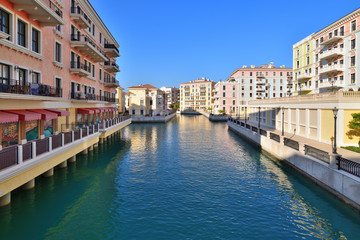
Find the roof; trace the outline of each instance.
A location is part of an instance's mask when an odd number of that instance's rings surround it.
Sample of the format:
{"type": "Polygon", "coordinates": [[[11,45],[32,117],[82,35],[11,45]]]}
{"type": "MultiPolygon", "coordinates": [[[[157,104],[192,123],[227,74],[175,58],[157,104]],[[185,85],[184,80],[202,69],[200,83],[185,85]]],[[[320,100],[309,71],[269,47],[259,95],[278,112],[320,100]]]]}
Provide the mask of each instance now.
{"type": "Polygon", "coordinates": [[[150,84],[146,84],[144,85],[140,85],[136,86],[128,87],[128,89],[153,89],[157,90],[158,88],[155,87],[150,84]]]}

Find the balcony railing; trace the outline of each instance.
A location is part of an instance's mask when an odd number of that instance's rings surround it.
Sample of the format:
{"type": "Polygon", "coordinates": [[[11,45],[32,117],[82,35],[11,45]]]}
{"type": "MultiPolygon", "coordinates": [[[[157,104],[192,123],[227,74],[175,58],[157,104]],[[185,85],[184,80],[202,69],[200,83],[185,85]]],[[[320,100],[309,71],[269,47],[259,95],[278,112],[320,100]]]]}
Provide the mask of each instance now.
{"type": "Polygon", "coordinates": [[[21,94],[26,95],[41,96],[58,97],[62,97],[62,89],[60,88],[55,88],[48,85],[43,84],[23,83],[21,81],[17,80],[10,79],[0,78],[0,92],[2,93],[21,94]]]}
{"type": "Polygon", "coordinates": [[[71,34],[71,47],[75,48],[79,51],[84,55],[89,58],[95,62],[104,62],[108,60],[107,56],[105,54],[101,48],[91,40],[91,38],[86,35],[78,34],[71,34]]]}
{"type": "Polygon", "coordinates": [[[91,20],[88,17],[79,6],[75,7],[71,7],[71,19],[72,19],[82,28],[90,28],[92,24],[91,20]]]}
{"type": "Polygon", "coordinates": [[[333,72],[340,72],[344,71],[344,69],[343,64],[330,64],[332,65],[328,65],[320,66],[319,73],[322,74],[327,74],[333,72]]]}
{"type": "Polygon", "coordinates": [[[120,72],[120,70],[118,64],[114,63],[116,62],[111,61],[108,61],[104,62],[105,69],[111,72],[120,72]]]}
{"type": "Polygon", "coordinates": [[[338,48],[333,48],[330,50],[325,51],[321,52],[320,53],[320,59],[324,60],[325,59],[332,58],[338,56],[343,55],[344,49],[342,48],[336,47],[338,48]]]}
{"type": "Polygon", "coordinates": [[[106,53],[111,57],[119,57],[120,55],[118,48],[115,48],[117,47],[113,44],[104,44],[104,48],[106,53]]]}
{"type": "Polygon", "coordinates": [[[114,78],[104,78],[104,83],[105,87],[112,87],[116,88],[119,87],[119,81],[114,78]]]}
{"type": "Polygon", "coordinates": [[[344,32],[340,32],[339,34],[335,34],[331,36],[324,37],[322,41],[320,39],[320,45],[327,45],[329,44],[340,40],[343,39],[344,36],[344,32]]]}
{"type": "Polygon", "coordinates": [[[70,72],[77,75],[82,76],[87,76],[91,74],[91,68],[90,70],[89,66],[85,65],[84,64],[80,62],[72,61],[70,67],[70,72]]]}
{"type": "Polygon", "coordinates": [[[119,101],[117,100],[119,99],[110,97],[96,95],[94,94],[87,93],[81,92],[70,92],[70,99],[80,100],[93,101],[101,101],[110,102],[114,103],[119,101]]]}

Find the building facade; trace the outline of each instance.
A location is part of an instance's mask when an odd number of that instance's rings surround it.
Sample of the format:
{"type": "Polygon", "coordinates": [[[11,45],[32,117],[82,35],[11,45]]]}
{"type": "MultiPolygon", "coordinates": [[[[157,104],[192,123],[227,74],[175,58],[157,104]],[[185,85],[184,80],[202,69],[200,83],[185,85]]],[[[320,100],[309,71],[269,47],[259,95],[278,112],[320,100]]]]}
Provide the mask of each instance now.
{"type": "Polygon", "coordinates": [[[179,102],[180,92],[179,88],[173,87],[161,87],[160,90],[162,90],[166,95],[167,105],[167,109],[171,109],[171,106],[176,103],[179,102]]]}
{"type": "Polygon", "coordinates": [[[239,114],[246,114],[246,110],[249,100],[264,99],[292,96],[292,68],[285,68],[285,66],[275,67],[273,63],[270,64],[257,67],[255,65],[251,65],[251,67],[244,66],[238,69],[231,74],[231,78],[235,79],[239,86],[238,98],[239,114]]]}
{"type": "Polygon", "coordinates": [[[293,74],[294,78],[293,85],[293,95],[299,95],[311,93],[313,92],[313,86],[315,86],[314,78],[315,76],[314,58],[313,54],[314,50],[313,45],[313,35],[311,35],[297,43],[293,47],[293,74]]]}
{"type": "Polygon", "coordinates": [[[88,0],[71,0],[67,1],[55,0],[0,0],[0,7],[0,166],[0,170],[11,167],[15,167],[21,172],[24,161],[31,160],[25,175],[20,174],[9,177],[10,183],[1,186],[0,205],[9,201],[10,191],[28,181],[35,183],[33,179],[46,171],[52,173],[54,167],[81,152],[93,147],[93,145],[117,131],[118,124],[116,102],[116,89],[119,85],[115,77],[120,68],[116,63],[116,57],[119,57],[119,45],[88,0]],[[44,154],[53,152],[52,156],[48,154],[45,161],[44,154]],[[38,163],[39,158],[43,158],[43,163],[38,163]]]}
{"type": "Polygon", "coordinates": [[[338,20],[319,31],[307,37],[299,42],[305,42],[314,48],[310,53],[306,53],[313,62],[313,71],[307,76],[303,76],[304,71],[301,71],[301,63],[299,68],[295,67],[298,60],[297,54],[301,49],[299,44],[294,44],[294,75],[301,81],[305,81],[299,86],[294,85],[294,91],[299,92],[301,87],[302,93],[317,93],[342,90],[343,91],[360,91],[360,73],[356,70],[360,67],[357,57],[360,53],[359,45],[360,15],[360,9],[358,9],[338,20]]]}
{"type": "Polygon", "coordinates": [[[238,97],[239,95],[239,84],[234,79],[230,78],[225,81],[220,81],[215,84],[213,92],[214,93],[213,98],[213,106],[211,110],[212,113],[217,114],[221,113],[232,114],[238,114],[239,112],[238,102],[239,103],[238,97]]]}
{"type": "Polygon", "coordinates": [[[180,111],[192,110],[195,111],[203,111],[207,110],[212,107],[212,91],[215,84],[213,81],[205,78],[198,79],[186,83],[180,84],[180,111]]]}

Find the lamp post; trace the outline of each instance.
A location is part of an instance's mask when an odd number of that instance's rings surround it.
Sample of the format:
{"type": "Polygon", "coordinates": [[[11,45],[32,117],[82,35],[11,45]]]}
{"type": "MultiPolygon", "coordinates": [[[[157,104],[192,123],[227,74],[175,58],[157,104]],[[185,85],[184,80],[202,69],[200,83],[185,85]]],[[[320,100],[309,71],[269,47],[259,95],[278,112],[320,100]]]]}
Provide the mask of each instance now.
{"type": "Polygon", "coordinates": [[[258,110],[258,128],[260,131],[260,122],[261,118],[260,117],[260,112],[261,108],[259,105],[258,110]]]}
{"type": "Polygon", "coordinates": [[[281,107],[282,113],[282,136],[284,136],[284,107],[281,107]]]}
{"type": "Polygon", "coordinates": [[[335,106],[333,110],[332,109],[334,116],[334,137],[333,150],[333,154],[337,154],[337,146],[336,142],[337,136],[337,128],[336,130],[337,126],[336,128],[337,124],[337,116],[338,110],[335,106]]]}
{"type": "Polygon", "coordinates": [[[329,81],[332,87],[331,90],[333,93],[334,89],[334,85],[336,81],[336,80],[337,79],[333,78],[330,80],[329,81]]]}
{"type": "Polygon", "coordinates": [[[245,125],[247,122],[247,106],[245,106],[245,125]]]}

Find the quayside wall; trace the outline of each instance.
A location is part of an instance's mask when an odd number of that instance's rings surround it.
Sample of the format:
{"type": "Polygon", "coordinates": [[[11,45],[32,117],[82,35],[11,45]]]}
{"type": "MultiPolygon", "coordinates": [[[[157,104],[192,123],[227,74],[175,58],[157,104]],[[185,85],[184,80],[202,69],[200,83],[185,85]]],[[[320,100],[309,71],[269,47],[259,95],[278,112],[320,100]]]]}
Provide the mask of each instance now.
{"type": "Polygon", "coordinates": [[[262,129],[260,130],[255,127],[239,121],[230,118],[228,122],[228,128],[240,136],[250,141],[261,148],[261,149],[292,166],[324,188],[351,206],[360,211],[360,178],[348,172],[342,170],[338,170],[337,161],[339,156],[325,153],[317,152],[312,147],[300,142],[292,141],[288,138],[278,135],[262,129]]]}

